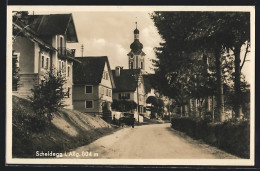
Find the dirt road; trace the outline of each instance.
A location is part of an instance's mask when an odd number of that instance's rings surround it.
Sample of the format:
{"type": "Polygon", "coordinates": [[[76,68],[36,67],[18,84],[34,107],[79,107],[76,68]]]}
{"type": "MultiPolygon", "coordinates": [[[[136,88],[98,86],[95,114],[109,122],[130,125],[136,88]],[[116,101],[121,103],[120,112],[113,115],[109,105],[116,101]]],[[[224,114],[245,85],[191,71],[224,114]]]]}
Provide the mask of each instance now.
{"type": "Polygon", "coordinates": [[[198,140],[194,140],[176,131],[171,128],[169,123],[165,124],[157,124],[151,125],[137,126],[134,128],[128,127],[118,131],[113,134],[103,137],[99,139],[88,145],[80,147],[75,150],[73,154],[78,154],[78,158],[90,158],[123,159],[224,159],[233,159],[237,158],[237,157],[224,152],[214,147],[205,144],[198,140]]]}

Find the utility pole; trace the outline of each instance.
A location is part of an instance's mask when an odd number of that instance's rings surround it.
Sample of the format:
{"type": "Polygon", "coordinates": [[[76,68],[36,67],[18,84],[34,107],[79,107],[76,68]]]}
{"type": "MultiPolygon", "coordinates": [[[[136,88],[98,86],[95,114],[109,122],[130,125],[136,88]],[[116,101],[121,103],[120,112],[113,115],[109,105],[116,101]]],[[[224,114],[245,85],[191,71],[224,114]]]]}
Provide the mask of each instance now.
{"type": "Polygon", "coordinates": [[[138,119],[138,124],[139,122],[139,110],[140,112],[139,107],[139,76],[140,76],[138,73],[131,76],[135,76],[134,77],[137,82],[137,105],[138,119]]]}
{"type": "Polygon", "coordinates": [[[84,47],[83,43],[81,46],[82,57],[83,57],[84,47]]]}
{"type": "Polygon", "coordinates": [[[139,122],[139,93],[138,89],[139,85],[139,79],[137,75],[137,95],[138,107],[137,105],[138,112],[137,110],[138,114],[138,124],[139,122]]]}

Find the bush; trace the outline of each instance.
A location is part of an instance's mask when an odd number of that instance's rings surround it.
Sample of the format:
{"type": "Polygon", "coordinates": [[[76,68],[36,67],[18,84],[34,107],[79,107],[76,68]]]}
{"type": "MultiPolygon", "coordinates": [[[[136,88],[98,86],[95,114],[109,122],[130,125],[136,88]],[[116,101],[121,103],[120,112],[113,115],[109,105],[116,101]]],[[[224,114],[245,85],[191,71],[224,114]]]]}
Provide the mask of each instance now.
{"type": "Polygon", "coordinates": [[[56,73],[54,69],[52,69],[44,75],[44,78],[40,84],[36,86],[32,89],[33,95],[31,98],[32,103],[32,107],[36,115],[31,118],[32,119],[34,124],[38,127],[44,128],[44,126],[50,123],[52,119],[52,113],[57,111],[59,107],[63,107],[62,100],[64,96],[63,86],[65,82],[65,78],[63,77],[61,73],[57,72],[56,73]]]}
{"type": "Polygon", "coordinates": [[[131,100],[127,101],[129,100],[113,100],[113,102],[111,106],[113,110],[119,111],[122,112],[128,112],[133,110],[137,108],[137,103],[131,100]]]}
{"type": "Polygon", "coordinates": [[[189,118],[172,118],[172,127],[177,130],[185,133],[191,137],[197,139],[201,139],[208,143],[228,152],[243,158],[250,158],[250,126],[249,121],[228,121],[221,123],[209,123],[204,120],[196,120],[189,118]]]}

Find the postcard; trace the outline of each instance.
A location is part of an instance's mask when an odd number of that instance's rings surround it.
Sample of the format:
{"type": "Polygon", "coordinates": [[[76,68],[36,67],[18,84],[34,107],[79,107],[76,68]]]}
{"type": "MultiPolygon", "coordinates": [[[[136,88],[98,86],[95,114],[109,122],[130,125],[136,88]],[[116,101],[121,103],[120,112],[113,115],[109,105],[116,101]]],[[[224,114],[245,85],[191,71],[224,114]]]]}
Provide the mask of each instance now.
{"type": "Polygon", "coordinates": [[[255,118],[255,67],[255,6],[14,6],[7,6],[7,78],[6,99],[7,103],[6,124],[6,164],[13,164],[104,165],[154,165],[241,166],[254,166],[255,136],[254,128],[255,118]]]}

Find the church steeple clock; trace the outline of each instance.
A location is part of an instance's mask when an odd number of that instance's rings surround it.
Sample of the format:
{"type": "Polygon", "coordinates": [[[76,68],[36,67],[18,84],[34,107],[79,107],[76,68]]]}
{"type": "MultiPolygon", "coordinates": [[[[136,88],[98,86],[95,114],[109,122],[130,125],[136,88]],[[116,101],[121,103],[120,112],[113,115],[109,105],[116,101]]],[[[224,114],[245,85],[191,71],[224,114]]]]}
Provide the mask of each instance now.
{"type": "Polygon", "coordinates": [[[143,45],[139,40],[139,30],[137,28],[137,21],[136,24],[136,29],[134,31],[134,41],[130,46],[131,51],[127,54],[129,59],[129,69],[140,69],[145,70],[145,58],[144,58],[146,54],[142,51],[143,47],[143,45]]]}

